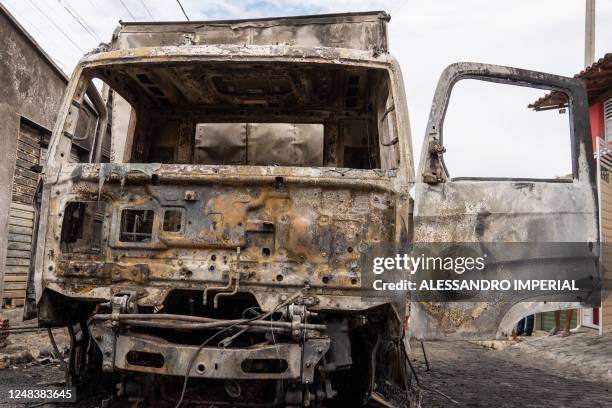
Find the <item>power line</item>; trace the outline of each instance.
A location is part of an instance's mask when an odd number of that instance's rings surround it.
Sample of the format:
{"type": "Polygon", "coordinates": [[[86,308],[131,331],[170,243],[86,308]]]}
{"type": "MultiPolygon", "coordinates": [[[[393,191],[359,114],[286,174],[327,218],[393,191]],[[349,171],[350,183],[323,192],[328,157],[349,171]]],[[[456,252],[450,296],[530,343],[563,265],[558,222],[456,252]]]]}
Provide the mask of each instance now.
{"type": "Polygon", "coordinates": [[[31,23],[31,21],[27,18],[16,8],[12,9],[14,10],[9,10],[13,7],[12,4],[9,8],[9,4],[5,4],[5,7],[13,14],[17,16],[19,20],[23,21],[22,26],[27,27],[29,27],[28,32],[32,31],[36,31],[41,38],[42,38],[43,35],[40,29],[37,25],[31,23]]]}
{"type": "MultiPolygon", "coordinates": [[[[27,26],[31,27],[30,30],[35,30],[39,38],[44,38],[43,32],[40,29],[36,24],[32,24],[32,22],[24,15],[19,12],[19,14],[15,13],[19,16],[19,18],[26,22],[27,26]]],[[[61,61],[52,56],[45,51],[48,57],[58,66],[62,69],[67,76],[70,72],[70,69],[61,61]]],[[[51,36],[47,40],[52,43],[53,46],[57,47],[58,43],[57,43],[56,39],[51,36]]],[[[14,8],[13,13],[14,13],[18,10],[14,8]]]]}
{"type": "Polygon", "coordinates": [[[94,31],[87,23],[83,21],[82,17],[80,17],[76,11],[71,8],[68,4],[66,4],[60,0],[57,0],[58,2],[77,22],[95,41],[102,42],[101,38],[94,31]]]}
{"type": "Polygon", "coordinates": [[[102,11],[98,6],[94,0],[89,0],[89,2],[97,11],[100,15],[106,14],[102,12],[102,11]]]}
{"type": "Polygon", "coordinates": [[[147,13],[152,20],[155,21],[155,19],[152,14],[150,10],[145,3],[145,1],[144,0],[140,0],[140,2],[147,13]]]}
{"type": "Polygon", "coordinates": [[[127,12],[133,20],[136,20],[135,16],[134,16],[130,10],[124,2],[123,0],[119,0],[122,5],[127,12]]]}
{"type": "Polygon", "coordinates": [[[190,21],[190,19],[187,14],[180,0],[176,0],[187,21],[190,21]]]}
{"type": "MultiPolygon", "coordinates": [[[[11,10],[13,14],[17,15],[18,18],[26,23],[21,25],[30,27],[29,31],[35,31],[40,39],[44,37],[42,32],[38,26],[34,24],[19,11],[16,7],[15,9],[11,10]]],[[[65,64],[51,56],[47,54],[52,60],[56,65],[60,66],[64,73],[69,73],[70,71],[65,64]]],[[[51,37],[47,40],[53,44],[53,46],[57,47],[57,43],[53,37],[51,37]]],[[[6,4],[5,7],[10,8],[6,4]]]]}
{"type": "Polygon", "coordinates": [[[39,7],[36,4],[33,0],[28,0],[32,6],[34,6],[56,29],[71,43],[82,53],[86,52],[63,30],[39,7]]]}
{"type": "MultiPolygon", "coordinates": [[[[98,35],[96,30],[93,25],[88,24],[88,19],[79,14],[76,7],[75,6],[71,4],[73,0],[64,0],[71,9],[91,31],[96,37],[102,41],[98,35]]],[[[90,0],[91,3],[97,11],[100,16],[104,15],[106,13],[103,13],[93,0],[90,0]]]]}

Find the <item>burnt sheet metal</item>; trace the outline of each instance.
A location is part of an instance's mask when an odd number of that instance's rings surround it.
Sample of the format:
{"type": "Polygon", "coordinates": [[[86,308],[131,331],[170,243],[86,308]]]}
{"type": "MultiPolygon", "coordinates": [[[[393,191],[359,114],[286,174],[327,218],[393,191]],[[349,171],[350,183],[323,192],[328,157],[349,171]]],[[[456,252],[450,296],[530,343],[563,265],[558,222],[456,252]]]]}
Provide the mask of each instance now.
{"type": "MultiPolygon", "coordinates": [[[[421,181],[415,185],[414,234],[416,242],[569,242],[595,243],[599,241],[597,194],[584,85],[575,79],[506,67],[469,63],[459,63],[450,66],[442,75],[434,99],[424,144],[419,173],[421,181]],[[573,179],[563,182],[556,180],[524,180],[477,178],[451,179],[443,161],[443,122],[452,86],[458,81],[465,78],[564,91],[570,97],[573,179]]],[[[508,334],[513,324],[525,315],[550,309],[550,305],[530,303],[527,309],[500,302],[446,304],[420,303],[411,305],[410,324],[412,335],[423,339],[484,339],[508,334]]],[[[538,260],[523,263],[537,280],[538,260]]],[[[593,265],[592,277],[600,276],[598,266],[593,265]]]]}
{"type": "Polygon", "coordinates": [[[204,123],[196,125],[194,162],[198,164],[221,164],[254,165],[310,166],[317,167],[323,166],[323,158],[324,130],[322,124],[270,123],[204,123]]]}
{"type": "Polygon", "coordinates": [[[345,170],[340,177],[334,168],[298,168],[243,166],[151,165],[129,164],[81,165],[75,164],[65,169],[65,177],[52,188],[52,221],[47,226],[48,250],[42,274],[46,287],[80,299],[108,298],[112,287],[109,282],[140,285],[138,304],[154,306],[160,304],[171,290],[180,288],[201,290],[209,286],[226,286],[231,272],[240,274],[240,291],[252,293],[265,311],[279,302],[281,296],[303,287],[306,280],[316,299],[315,309],[337,309],[342,297],[342,310],[364,310],[380,304],[384,299],[367,300],[361,297],[361,272],[358,261],[360,249],[370,243],[394,240],[397,201],[387,174],[364,170],[345,170]],[[101,227],[106,243],[96,251],[63,253],[60,241],[66,203],[95,200],[99,197],[107,203],[101,227]],[[121,239],[122,210],[153,211],[154,219],[150,238],[140,243],[121,239]],[[167,210],[179,210],[182,214],[182,225],[175,231],[164,231],[163,222],[167,210]],[[100,188],[100,174],[105,181],[100,188]]]}
{"type": "Polygon", "coordinates": [[[243,165],[247,163],[246,155],[247,151],[247,123],[203,123],[196,125],[194,157],[194,163],[199,164],[222,165],[220,164],[237,165],[243,165]]]}
{"type": "Polygon", "coordinates": [[[132,48],[186,45],[222,44],[251,45],[283,45],[313,47],[349,48],[363,50],[376,50],[384,53],[388,48],[387,26],[390,16],[382,11],[370,12],[271,18],[244,20],[169,22],[158,23],[150,22],[122,22],[114,35],[111,49],[127,49],[132,48]]]}
{"type": "MultiPolygon", "coordinates": [[[[84,281],[80,283],[59,278],[54,268],[60,254],[56,247],[57,222],[67,199],[82,200],[92,191],[92,182],[96,183],[96,200],[98,191],[103,196],[109,179],[115,185],[109,199],[127,202],[132,198],[139,203],[148,201],[155,205],[155,199],[141,189],[157,183],[167,186],[176,183],[184,185],[193,183],[195,187],[168,192],[168,199],[172,198],[182,205],[182,200],[188,196],[199,205],[205,200],[198,201],[196,197],[209,197],[199,188],[220,185],[234,188],[231,194],[259,194],[261,185],[273,190],[284,186],[311,186],[324,190],[297,190],[294,211],[301,216],[321,215],[323,225],[329,224],[332,219],[342,214],[350,214],[367,203],[378,211],[362,213],[370,219],[361,227],[385,229],[389,235],[386,239],[396,239],[400,230],[407,230],[409,198],[406,193],[413,179],[411,148],[403,86],[397,62],[387,54],[377,56],[358,50],[341,50],[329,48],[305,48],[282,46],[259,47],[213,46],[183,46],[107,52],[86,57],[76,71],[91,67],[111,66],[128,61],[139,63],[185,60],[195,62],[210,58],[221,61],[240,61],[271,60],[295,64],[306,62],[371,66],[387,70],[391,77],[397,115],[397,128],[401,134],[398,145],[401,155],[401,170],[374,170],[342,169],[333,167],[319,168],[286,168],[275,166],[221,166],[130,164],[106,166],[61,164],[61,151],[68,142],[57,131],[51,143],[50,154],[56,160],[47,170],[47,186],[43,198],[43,207],[49,208],[49,221],[41,220],[47,229],[44,233],[47,244],[46,256],[37,256],[37,280],[36,293],[39,300],[45,288],[79,299],[107,299],[114,288],[84,281]],[[389,210],[390,222],[383,221],[375,214],[385,207],[389,210]],[[322,198],[331,204],[323,211],[318,201],[322,198]],[[365,193],[351,193],[352,188],[365,193]],[[351,205],[355,199],[361,204],[351,205]],[[371,194],[371,201],[365,197],[371,194]]],[[[359,310],[376,304],[362,303],[358,291],[360,280],[358,276],[347,275],[343,297],[346,301],[336,302],[338,278],[325,279],[326,288],[319,296],[319,307],[336,309],[341,304],[349,310],[359,310]]],[[[270,275],[264,279],[270,287],[258,290],[257,300],[264,310],[278,303],[278,293],[273,287],[292,287],[275,269],[266,268],[270,275]]],[[[143,287],[142,292],[146,294],[140,301],[149,304],[160,303],[173,285],[167,284],[143,287]]],[[[178,282],[185,282],[186,274],[208,262],[212,252],[202,256],[201,262],[180,269],[178,282]]],[[[236,234],[220,235],[227,246],[244,233],[235,230],[236,234]]],[[[183,255],[167,247],[169,259],[179,260],[183,255]]],[[[338,218],[348,229],[355,230],[353,220],[338,218]]],[[[241,201],[229,195],[217,194],[220,207],[222,199],[241,201]]],[[[212,282],[216,286],[227,284],[226,277],[218,277],[212,282]]],[[[71,83],[71,92],[77,94],[81,84],[76,80],[71,83]]],[[[303,268],[300,252],[294,253],[295,264],[303,268]]],[[[60,115],[57,130],[70,124],[62,121],[65,113],[60,115]]],[[[299,227],[301,231],[309,232],[310,222],[299,227]]],[[[150,267],[149,278],[155,280],[156,271],[150,267]]],[[[263,201],[283,203],[271,196],[263,201]]],[[[119,257],[119,263],[130,262],[129,257],[119,257]]],[[[231,205],[223,210],[238,214],[231,205]]],[[[330,252],[323,250],[318,256],[329,256],[330,252]]],[[[108,214],[105,223],[109,223],[113,214],[108,214]]],[[[251,212],[255,215],[259,210],[256,205],[251,212]]],[[[235,258],[236,250],[227,248],[235,258]]],[[[211,240],[204,235],[200,241],[211,240]]],[[[194,216],[200,222],[201,214],[194,216]]],[[[40,246],[40,255],[46,250],[40,246]]],[[[185,245],[181,251],[189,251],[185,245]]],[[[108,251],[104,256],[113,256],[108,251]]],[[[158,255],[150,254],[155,259],[158,255]]]]}
{"type": "Polygon", "coordinates": [[[470,79],[535,88],[560,91],[567,95],[570,100],[570,127],[572,158],[572,168],[573,176],[583,182],[590,183],[594,188],[596,179],[588,112],[588,102],[585,85],[581,80],[562,76],[504,66],[465,62],[453,64],[446,68],[440,77],[432,103],[420,161],[422,181],[429,184],[434,184],[445,181],[449,176],[443,160],[443,124],[453,86],[459,81],[465,79],[470,79]]]}
{"type": "MultiPolygon", "coordinates": [[[[270,62],[303,66],[315,64],[324,69],[340,65],[349,69],[353,67],[364,67],[383,70],[388,73],[390,80],[389,85],[394,96],[394,111],[386,117],[396,120],[396,129],[401,136],[397,138],[397,144],[399,165],[398,180],[402,179],[407,186],[413,179],[413,165],[407,106],[399,64],[390,54],[375,55],[371,52],[351,49],[341,49],[321,47],[276,46],[200,45],[202,46],[176,46],[141,48],[137,50],[121,50],[101,53],[87,56],[80,62],[74,77],[79,78],[91,69],[117,69],[127,65],[167,62],[172,63],[184,63],[188,61],[190,65],[197,65],[207,61],[213,61],[217,64],[243,62],[247,64],[254,64],[258,62],[270,62]]],[[[50,145],[50,152],[58,162],[62,160],[57,149],[59,144],[65,145],[69,142],[62,137],[61,133],[55,132],[50,145]]],[[[72,95],[79,95],[81,84],[76,80],[70,83],[71,88],[68,92],[72,95]]],[[[60,129],[70,127],[64,112],[59,115],[58,125],[60,129]]],[[[274,122],[280,120],[269,115],[263,118],[259,117],[248,118],[250,122],[263,121],[274,122]]],[[[215,117],[213,122],[245,122],[239,118],[215,117]]],[[[295,123],[308,123],[303,114],[292,119],[295,123]]],[[[398,184],[398,189],[408,190],[398,184]]]]}
{"type": "MultiPolygon", "coordinates": [[[[345,319],[347,330],[332,334],[353,353],[366,356],[362,365],[348,367],[362,377],[357,394],[351,385],[348,397],[364,400],[380,377],[407,389],[409,379],[401,360],[402,311],[395,310],[389,299],[362,297],[362,271],[358,261],[361,252],[377,242],[398,241],[409,229],[409,188],[414,180],[406,102],[398,63],[386,51],[386,14],[367,14],[223,23],[125,24],[115,40],[116,49],[87,55],[76,68],[50,144],[49,163],[45,169],[35,278],[39,325],[69,325],[87,320],[94,314],[175,312],[196,317],[241,316],[259,310],[280,320],[249,328],[250,334],[228,337],[204,349],[188,375],[205,379],[290,380],[285,401],[290,404],[335,398],[341,390],[334,390],[328,373],[337,370],[335,358],[344,370],[348,360],[336,352],[325,358],[332,340],[323,331],[300,333],[300,324],[325,324],[328,319],[345,319]],[[97,75],[138,108],[139,121],[154,127],[155,133],[136,126],[133,161],[146,164],[72,164],[65,161],[75,126],[69,106],[82,100],[87,82],[97,75]],[[333,143],[321,143],[313,129],[324,121],[326,112],[345,110],[338,120],[369,118],[379,128],[366,102],[372,89],[384,94],[374,112],[383,113],[392,94],[394,109],[383,125],[395,127],[397,141],[389,150],[393,166],[345,166],[335,148],[341,130],[324,122],[333,143]],[[220,155],[205,134],[199,134],[200,159],[210,164],[173,164],[194,162],[192,148],[197,123],[297,123],[273,134],[292,133],[291,142],[279,150],[268,126],[254,125],[251,141],[239,131],[220,155]],[[277,372],[262,373],[243,367],[250,360],[279,361],[279,356],[288,366],[277,372]],[[332,92],[307,78],[330,78],[320,82],[344,83],[333,78],[334,69],[351,92],[340,92],[335,101],[326,97],[332,92]],[[214,68],[215,99],[199,89],[205,80],[192,81],[200,69],[208,74],[214,68]],[[194,90],[183,99],[172,82],[176,67],[184,68],[181,77],[194,90]],[[159,122],[189,118],[188,126],[166,127],[151,120],[157,115],[159,122]],[[268,65],[293,68],[271,79],[265,75],[268,65]],[[139,98],[144,87],[152,94],[168,95],[168,100],[139,98]],[[254,75],[235,76],[228,66],[246,72],[258,67],[254,75]],[[176,138],[176,156],[161,149],[176,138]],[[286,324],[276,338],[268,325],[286,324]],[[200,121],[202,106],[217,109],[200,121]],[[106,203],[88,212],[90,201],[106,203]],[[350,342],[348,329],[355,331],[356,342],[350,342]],[[163,72],[147,68],[164,65],[163,72]],[[151,145],[161,148],[149,155],[151,145]],[[297,80],[285,79],[293,71],[297,80]],[[375,88],[383,77],[386,85],[375,88]],[[317,88],[310,97],[307,88],[317,88]]],[[[94,323],[88,327],[102,354],[101,371],[123,370],[183,376],[189,359],[212,326],[153,324],[143,320],[103,328],[94,323]]],[[[73,357],[79,355],[78,342],[73,342],[73,357]]],[[[100,361],[90,362],[98,370],[100,361]]]]}
{"type": "Polygon", "coordinates": [[[480,340],[503,339],[511,335],[513,329],[522,318],[535,313],[550,311],[576,308],[579,304],[578,302],[522,302],[512,305],[502,302],[463,302],[455,303],[413,302],[411,306],[409,323],[411,336],[423,340],[441,340],[445,341],[458,340],[480,340]]]}
{"type": "MultiPolygon", "coordinates": [[[[307,339],[303,345],[292,343],[265,344],[247,348],[230,348],[208,347],[200,349],[188,375],[194,378],[223,379],[272,379],[299,380],[306,385],[313,382],[314,368],[327,352],[330,345],[330,338],[307,339]],[[249,370],[248,365],[249,361],[271,364],[274,368],[269,370],[249,370]]],[[[101,350],[107,351],[108,357],[113,357],[109,362],[116,369],[167,375],[184,376],[191,360],[199,347],[194,346],[175,344],[153,336],[138,334],[119,334],[114,336],[112,330],[99,326],[92,326],[91,331],[101,350]],[[154,365],[137,364],[129,358],[128,353],[146,353],[158,356],[160,364],[154,365]]]]}
{"type": "Polygon", "coordinates": [[[274,123],[255,123],[248,126],[247,140],[248,146],[247,163],[254,165],[271,165],[323,167],[323,159],[324,130],[322,124],[296,124],[274,123]]]}

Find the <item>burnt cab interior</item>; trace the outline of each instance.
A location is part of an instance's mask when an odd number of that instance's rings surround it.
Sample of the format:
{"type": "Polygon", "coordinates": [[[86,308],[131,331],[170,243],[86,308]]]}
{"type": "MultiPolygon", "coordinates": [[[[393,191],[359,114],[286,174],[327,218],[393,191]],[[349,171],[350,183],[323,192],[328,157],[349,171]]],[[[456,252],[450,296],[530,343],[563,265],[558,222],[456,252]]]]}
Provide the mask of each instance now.
{"type": "MultiPolygon", "coordinates": [[[[190,64],[174,63],[125,64],[105,67],[90,73],[90,77],[100,79],[111,87],[113,98],[122,100],[131,106],[131,119],[125,133],[126,150],[121,161],[136,163],[178,163],[183,164],[338,167],[361,169],[396,169],[399,163],[399,152],[394,103],[386,70],[354,66],[323,64],[252,62],[223,63],[203,62],[190,64]]],[[[130,114],[113,108],[113,121],[121,120],[117,114],[130,114]]]]}

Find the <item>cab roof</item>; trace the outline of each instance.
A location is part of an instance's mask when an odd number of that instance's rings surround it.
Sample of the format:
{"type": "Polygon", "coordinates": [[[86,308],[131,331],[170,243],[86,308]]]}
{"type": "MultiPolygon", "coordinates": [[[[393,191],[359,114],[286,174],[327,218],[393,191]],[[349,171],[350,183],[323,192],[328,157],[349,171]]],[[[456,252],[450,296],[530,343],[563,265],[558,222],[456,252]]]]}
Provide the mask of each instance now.
{"type": "Polygon", "coordinates": [[[324,47],[356,49],[366,51],[371,50],[381,53],[387,52],[388,48],[387,25],[390,17],[385,11],[374,11],[370,12],[312,15],[300,16],[235,20],[172,22],[120,22],[120,26],[114,34],[111,48],[115,50],[148,47],[167,46],[229,44],[238,45],[290,45],[302,47],[324,47]]]}

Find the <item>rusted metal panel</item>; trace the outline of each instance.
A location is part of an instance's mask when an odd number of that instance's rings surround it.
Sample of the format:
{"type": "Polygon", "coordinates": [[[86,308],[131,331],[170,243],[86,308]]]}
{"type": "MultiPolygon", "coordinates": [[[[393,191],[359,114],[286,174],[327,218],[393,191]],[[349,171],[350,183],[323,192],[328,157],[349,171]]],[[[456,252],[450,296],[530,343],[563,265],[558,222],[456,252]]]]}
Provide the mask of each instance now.
{"type": "MultiPolygon", "coordinates": [[[[303,348],[297,344],[264,345],[247,349],[224,349],[219,352],[216,348],[204,348],[198,351],[195,346],[186,346],[168,343],[151,336],[118,336],[116,345],[115,364],[116,368],[123,370],[139,371],[157,374],[184,376],[189,361],[197,350],[196,362],[189,373],[189,377],[200,378],[225,379],[304,379],[305,383],[313,382],[313,373],[308,371],[308,367],[302,366],[303,348]],[[127,355],[131,352],[140,352],[153,353],[161,355],[165,363],[162,367],[154,367],[134,364],[127,355]],[[272,361],[278,361],[286,363],[286,367],[282,367],[276,372],[270,373],[245,370],[244,362],[249,360],[272,361]]],[[[306,345],[307,350],[314,347],[315,352],[305,357],[310,367],[314,367],[327,351],[330,343],[329,339],[312,339],[306,345]]],[[[93,328],[94,336],[102,328],[93,328]]]]}
{"type": "Polygon", "coordinates": [[[199,164],[271,165],[322,166],[323,162],[324,133],[322,124],[268,123],[205,123],[196,125],[195,148],[195,162],[199,164]]]}
{"type": "Polygon", "coordinates": [[[248,147],[247,163],[253,165],[306,166],[319,167],[323,165],[324,130],[322,124],[293,124],[271,123],[254,123],[247,125],[248,133],[247,139],[248,147]]]}
{"type": "Polygon", "coordinates": [[[210,164],[246,164],[247,123],[228,123],[224,124],[216,123],[203,123],[196,126],[195,145],[195,163],[210,164]]]}

